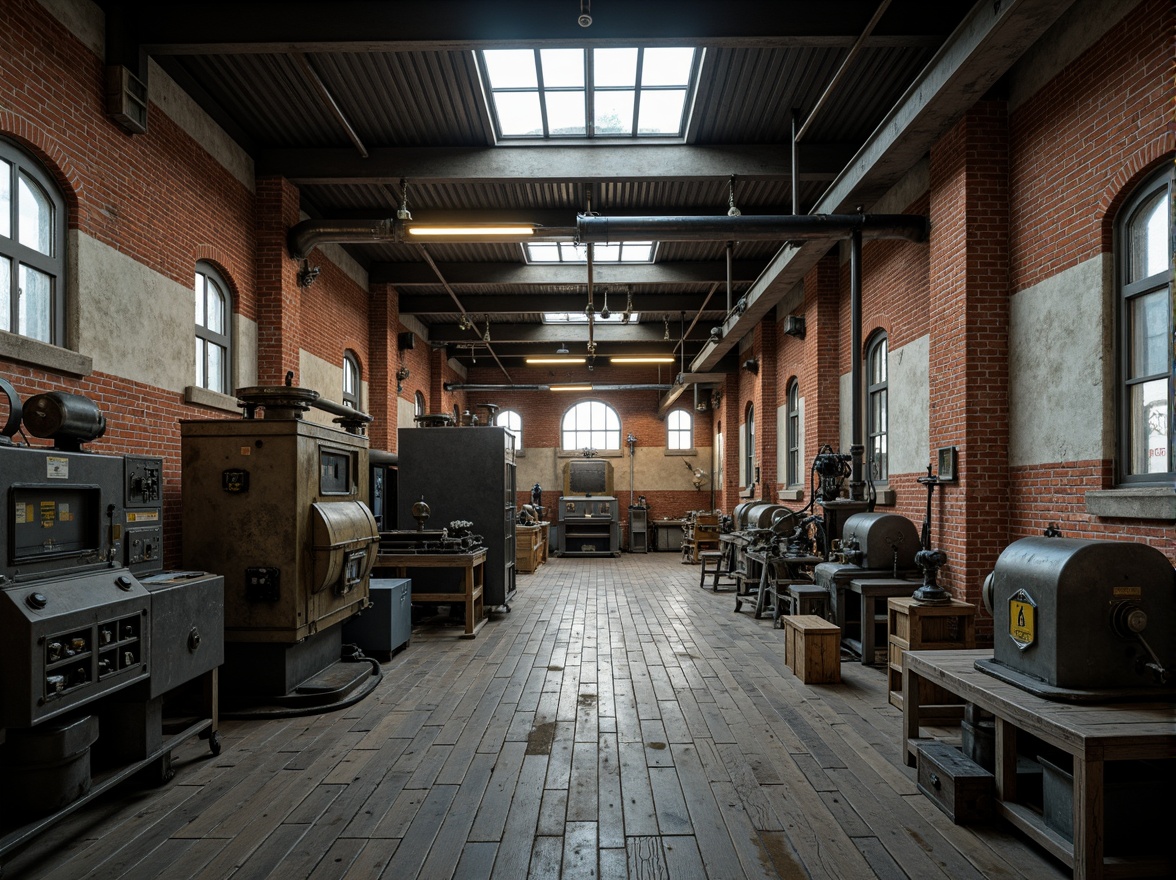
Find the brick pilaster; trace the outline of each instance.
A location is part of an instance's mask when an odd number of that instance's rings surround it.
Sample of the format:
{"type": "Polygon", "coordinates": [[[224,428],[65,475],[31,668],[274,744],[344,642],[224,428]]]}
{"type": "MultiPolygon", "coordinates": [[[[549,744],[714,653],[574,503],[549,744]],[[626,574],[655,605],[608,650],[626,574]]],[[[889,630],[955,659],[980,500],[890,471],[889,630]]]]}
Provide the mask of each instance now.
{"type": "Polygon", "coordinates": [[[293,371],[295,386],[299,383],[301,307],[301,291],[297,283],[298,263],[288,255],[287,231],[299,221],[299,190],[284,178],[260,178],[256,184],[256,281],[258,336],[258,380],[261,385],[282,385],[287,371],[293,371]]]}

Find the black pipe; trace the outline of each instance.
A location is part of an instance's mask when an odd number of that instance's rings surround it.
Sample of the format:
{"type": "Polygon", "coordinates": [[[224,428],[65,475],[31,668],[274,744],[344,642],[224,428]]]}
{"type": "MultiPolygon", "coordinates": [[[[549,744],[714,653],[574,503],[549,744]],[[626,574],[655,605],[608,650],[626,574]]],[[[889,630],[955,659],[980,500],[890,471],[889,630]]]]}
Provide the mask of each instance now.
{"type": "Polygon", "coordinates": [[[578,215],[577,223],[578,240],[582,243],[613,243],[638,240],[678,241],[797,240],[844,238],[857,229],[866,238],[889,238],[922,241],[927,237],[928,220],[920,215],[833,214],[829,215],[682,216],[612,217],[578,215]]]}
{"type": "Polygon", "coordinates": [[[287,237],[288,250],[294,259],[304,259],[321,243],[355,244],[394,240],[395,236],[395,221],[391,218],[378,220],[325,220],[313,219],[302,221],[289,229],[287,237]]]}
{"type": "Polygon", "coordinates": [[[862,229],[853,229],[850,236],[851,249],[850,270],[851,338],[851,464],[850,499],[862,501],[864,481],[862,475],[864,445],[863,428],[864,402],[863,398],[862,305],[862,229]]]}

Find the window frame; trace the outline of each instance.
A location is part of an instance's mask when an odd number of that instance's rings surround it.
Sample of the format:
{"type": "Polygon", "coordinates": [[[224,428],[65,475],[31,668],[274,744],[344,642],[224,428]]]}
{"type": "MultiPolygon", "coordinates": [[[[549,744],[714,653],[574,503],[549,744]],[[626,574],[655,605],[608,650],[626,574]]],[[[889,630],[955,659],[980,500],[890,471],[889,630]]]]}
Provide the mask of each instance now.
{"type": "Polygon", "coordinates": [[[64,194],[48,170],[31,154],[10,140],[0,136],[0,158],[10,165],[8,235],[0,235],[0,257],[10,260],[9,290],[6,295],[8,332],[27,339],[62,348],[66,345],[67,280],[66,275],[66,233],[69,218],[64,194]],[[47,323],[49,339],[20,332],[21,269],[22,265],[48,276],[50,283],[47,323]],[[32,183],[46,198],[51,214],[47,254],[20,242],[20,184],[22,177],[32,183]]]}
{"type": "Polygon", "coordinates": [[[522,419],[520,414],[516,410],[510,409],[505,409],[496,413],[494,423],[494,425],[502,427],[506,429],[507,433],[514,437],[514,448],[516,452],[520,452],[523,448],[522,443],[522,419]],[[518,423],[516,428],[512,422],[518,423]]]}
{"type": "Polygon", "coordinates": [[[694,420],[692,413],[683,409],[675,409],[668,413],[666,419],[666,446],[667,450],[676,452],[693,450],[694,446],[693,436],[694,420]],[[677,436],[679,445],[675,445],[674,440],[677,436]],[[685,427],[680,426],[684,420],[685,427]],[[685,434],[685,440],[681,439],[685,434]]]}
{"type": "Polygon", "coordinates": [[[785,484],[789,487],[799,486],[801,482],[800,453],[800,435],[801,431],[799,407],[799,384],[798,379],[794,377],[788,383],[786,393],[786,451],[785,484]]]}
{"type": "Polygon", "coordinates": [[[1117,481],[1122,486],[1170,485],[1173,473],[1173,406],[1175,397],[1172,370],[1173,340],[1172,287],[1174,232],[1172,218],[1172,203],[1176,193],[1176,172],[1170,159],[1164,167],[1136,187],[1117,213],[1114,228],[1115,276],[1115,313],[1118,327],[1115,339],[1118,348],[1116,394],[1117,481]],[[1132,416],[1131,394],[1133,388],[1161,378],[1167,379],[1167,468],[1162,471],[1132,473],[1131,438],[1132,416]],[[1166,189],[1167,195],[1168,236],[1167,247],[1169,260],[1166,269],[1143,278],[1130,281],[1130,230],[1141,209],[1155,196],[1166,189]],[[1131,305],[1144,297],[1167,291],[1168,316],[1166,333],[1167,347],[1164,371],[1132,377],[1133,325],[1130,316],[1131,305]]]}
{"type": "Polygon", "coordinates": [[[889,482],[889,451],[888,447],[889,401],[888,357],[889,353],[888,334],[880,329],[870,336],[865,348],[865,384],[863,405],[865,410],[867,465],[870,469],[870,476],[873,482],[889,482]],[[877,424],[879,417],[875,412],[874,402],[882,400],[881,425],[877,424]],[[879,353],[882,357],[882,376],[876,379],[876,366],[879,353]],[[880,463],[874,456],[880,440],[882,450],[880,463]]]}
{"type": "Polygon", "coordinates": [[[200,279],[203,279],[204,315],[208,314],[207,304],[210,284],[222,300],[222,311],[225,329],[223,333],[211,330],[206,324],[196,323],[194,335],[195,357],[199,358],[201,347],[198,341],[203,341],[205,355],[197,366],[195,387],[217,393],[229,395],[233,393],[233,367],[234,359],[232,326],[233,322],[233,300],[231,288],[216,267],[205,261],[198,261],[195,268],[194,299],[202,295],[200,279]],[[212,387],[209,383],[207,350],[209,345],[215,345],[223,351],[221,369],[222,388],[212,387]]]}
{"type": "Polygon", "coordinates": [[[745,409],[745,416],[743,431],[745,448],[744,453],[744,485],[749,488],[756,482],[754,466],[755,456],[755,426],[754,403],[749,401],[745,409]]]}
{"type": "Polygon", "coordinates": [[[566,453],[577,452],[585,448],[611,452],[621,450],[621,419],[615,408],[600,400],[583,400],[569,406],[560,419],[560,451],[566,453]],[[568,427],[568,419],[573,418],[579,420],[579,414],[586,410],[589,423],[589,428],[568,427]],[[597,406],[602,409],[605,424],[603,428],[592,427],[597,406]],[[592,442],[592,434],[607,433],[604,445],[597,445],[592,442]],[[568,434],[572,434],[579,438],[585,434],[589,435],[588,442],[577,439],[574,445],[568,446],[568,434]],[[616,424],[616,429],[609,427],[610,415],[616,424]],[[615,435],[615,446],[612,442],[615,435]]]}
{"type": "Polygon", "coordinates": [[[362,373],[358,357],[355,352],[349,349],[344,352],[342,364],[342,404],[357,410],[362,410],[362,373]],[[352,386],[349,390],[349,376],[352,380],[352,386]]]}

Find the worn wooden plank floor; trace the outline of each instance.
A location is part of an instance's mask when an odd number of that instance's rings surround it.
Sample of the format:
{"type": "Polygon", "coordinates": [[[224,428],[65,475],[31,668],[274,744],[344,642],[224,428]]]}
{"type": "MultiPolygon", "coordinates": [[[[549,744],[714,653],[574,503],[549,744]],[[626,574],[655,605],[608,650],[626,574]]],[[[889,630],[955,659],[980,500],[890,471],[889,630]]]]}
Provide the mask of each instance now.
{"type": "Polygon", "coordinates": [[[521,575],[512,613],[497,615],[473,641],[460,640],[450,630],[418,631],[407,649],[383,665],[385,677],[374,694],[350,709],[300,719],[222,722],[223,752],[215,758],[195,739],[175,752],[176,778],[163,789],[122,789],[88,806],[7,860],[4,878],[336,878],[671,878],[1064,878],[1070,873],[1005,827],[957,828],[918,791],[899,753],[900,712],[888,705],[884,672],[846,662],[841,685],[805,686],[782,664],[782,632],[733,609],[733,598],[698,588],[698,570],[666,552],[609,559],[554,559],[531,575],[521,575]]]}

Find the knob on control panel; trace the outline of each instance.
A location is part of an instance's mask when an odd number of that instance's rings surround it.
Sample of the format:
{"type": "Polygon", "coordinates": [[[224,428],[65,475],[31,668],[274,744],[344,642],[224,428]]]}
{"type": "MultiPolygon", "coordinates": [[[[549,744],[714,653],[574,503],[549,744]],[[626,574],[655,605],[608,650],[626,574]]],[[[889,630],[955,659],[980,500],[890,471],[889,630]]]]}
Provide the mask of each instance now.
{"type": "Polygon", "coordinates": [[[133,587],[134,583],[131,577],[125,574],[117,576],[116,583],[119,588],[125,591],[130,591],[133,587]]]}
{"type": "Polygon", "coordinates": [[[31,608],[35,610],[42,610],[48,605],[48,598],[43,594],[39,592],[32,592],[26,598],[26,604],[31,608]]]}

